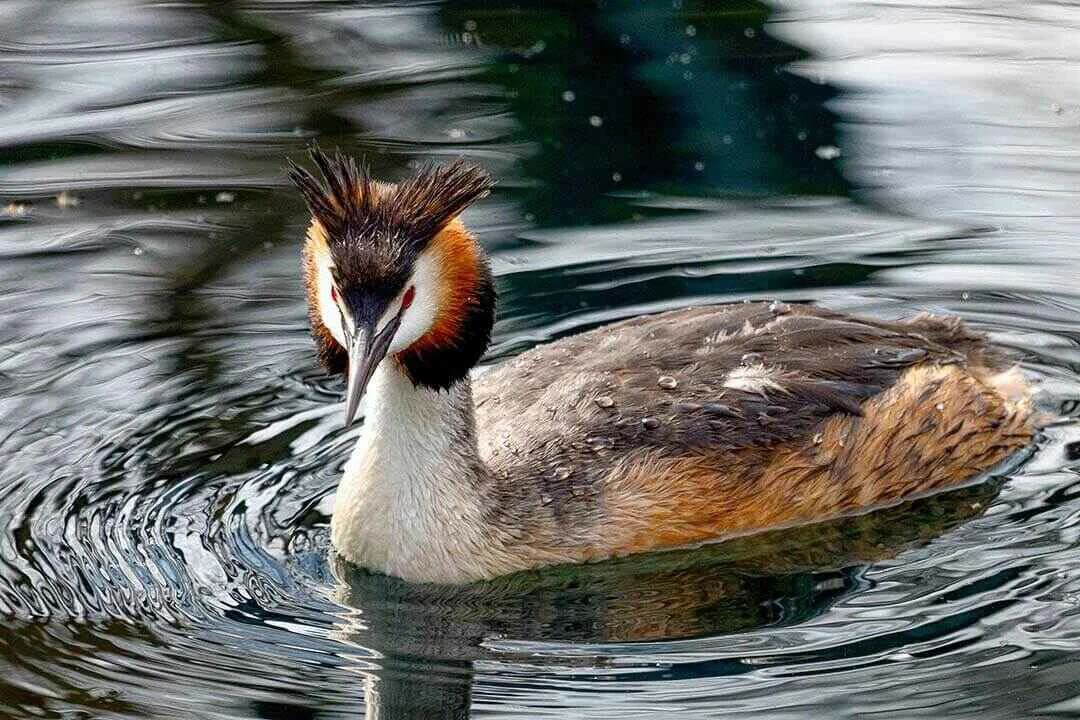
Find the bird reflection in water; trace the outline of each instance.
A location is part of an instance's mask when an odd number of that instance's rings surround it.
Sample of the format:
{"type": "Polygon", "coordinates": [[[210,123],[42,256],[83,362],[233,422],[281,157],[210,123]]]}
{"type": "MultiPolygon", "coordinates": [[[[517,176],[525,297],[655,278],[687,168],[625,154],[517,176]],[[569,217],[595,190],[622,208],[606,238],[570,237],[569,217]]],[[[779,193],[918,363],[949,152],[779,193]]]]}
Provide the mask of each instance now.
{"type": "MultiPolygon", "coordinates": [[[[657,642],[721,636],[763,628],[795,625],[827,612],[833,604],[868,584],[863,574],[869,564],[884,561],[942,535],[988,506],[999,488],[998,482],[986,482],[866,514],[811,526],[774,531],[699,548],[631,557],[601,563],[550,568],[462,586],[417,584],[361,570],[334,555],[331,568],[339,581],[335,599],[352,610],[334,631],[339,640],[365,649],[373,658],[356,669],[363,678],[367,719],[469,718],[478,660],[601,668],[605,663],[604,643],[657,642]],[[532,652],[520,655],[495,641],[596,643],[595,654],[545,658],[532,652]]],[[[750,672],[748,663],[727,672],[750,672]]]]}

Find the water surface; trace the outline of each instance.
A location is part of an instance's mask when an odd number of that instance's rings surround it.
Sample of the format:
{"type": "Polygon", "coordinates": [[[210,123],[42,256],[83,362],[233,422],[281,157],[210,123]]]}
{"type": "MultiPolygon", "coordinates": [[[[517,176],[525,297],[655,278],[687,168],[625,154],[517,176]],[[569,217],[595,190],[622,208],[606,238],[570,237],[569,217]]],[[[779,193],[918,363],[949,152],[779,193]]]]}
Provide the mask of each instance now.
{"type": "Polygon", "coordinates": [[[0,4],[0,717],[129,718],[551,717],[555,718],[1080,717],[1080,43],[1080,9],[1068,2],[871,2],[861,1],[522,3],[164,2],[101,1],[0,4]],[[468,156],[498,176],[499,190],[465,216],[492,255],[501,299],[491,363],[543,341],[642,312],[745,298],[781,298],[895,318],[925,310],[958,313],[1014,351],[1055,422],[1027,461],[980,485],[863,517],[672,554],[518,576],[462,590],[424,588],[335,566],[328,557],[328,507],[355,434],[341,428],[341,383],[319,371],[307,333],[298,252],[306,218],[281,169],[313,139],[367,155],[379,175],[398,178],[422,160],[468,156]]]}

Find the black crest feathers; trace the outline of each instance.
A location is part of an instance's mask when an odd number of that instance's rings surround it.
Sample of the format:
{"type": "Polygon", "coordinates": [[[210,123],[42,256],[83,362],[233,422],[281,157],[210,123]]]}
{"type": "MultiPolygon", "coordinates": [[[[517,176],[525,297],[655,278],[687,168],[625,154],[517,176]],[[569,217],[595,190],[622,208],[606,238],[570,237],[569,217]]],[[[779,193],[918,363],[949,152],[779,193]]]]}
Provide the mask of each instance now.
{"type": "Polygon", "coordinates": [[[428,241],[467,207],[490,192],[493,182],[485,171],[460,159],[446,165],[429,164],[394,187],[382,186],[373,180],[367,165],[337,151],[331,157],[314,144],[309,154],[322,177],[321,181],[311,172],[289,161],[289,177],[301,192],[310,211],[332,238],[347,238],[355,232],[360,236],[364,231],[381,230],[391,232],[400,239],[421,243],[428,241]]]}

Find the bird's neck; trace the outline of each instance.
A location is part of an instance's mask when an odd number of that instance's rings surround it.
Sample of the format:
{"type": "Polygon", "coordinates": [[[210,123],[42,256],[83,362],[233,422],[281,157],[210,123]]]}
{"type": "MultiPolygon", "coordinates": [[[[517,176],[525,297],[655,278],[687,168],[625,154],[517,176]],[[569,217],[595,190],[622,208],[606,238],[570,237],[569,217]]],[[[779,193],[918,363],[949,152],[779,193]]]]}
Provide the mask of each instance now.
{"type": "Polygon", "coordinates": [[[409,579],[454,582],[462,576],[461,560],[489,541],[483,537],[483,488],[487,470],[479,458],[470,383],[466,377],[442,391],[414,384],[397,361],[390,358],[379,366],[368,387],[364,424],[361,436],[348,462],[335,501],[331,535],[336,549],[347,559],[359,565],[409,579]]]}

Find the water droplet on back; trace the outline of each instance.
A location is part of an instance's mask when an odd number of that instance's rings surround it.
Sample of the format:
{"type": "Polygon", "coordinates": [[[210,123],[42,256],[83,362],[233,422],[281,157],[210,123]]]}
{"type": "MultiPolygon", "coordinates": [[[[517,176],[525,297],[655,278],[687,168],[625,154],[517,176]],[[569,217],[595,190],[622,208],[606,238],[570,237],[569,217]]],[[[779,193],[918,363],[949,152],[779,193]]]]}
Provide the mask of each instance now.
{"type": "Polygon", "coordinates": [[[737,414],[730,406],[719,403],[706,403],[702,409],[706,412],[719,415],[731,417],[737,417],[737,414]]]}
{"type": "Polygon", "coordinates": [[[776,315],[783,315],[791,312],[791,305],[777,301],[773,301],[769,306],[769,311],[776,315]]]}
{"type": "Polygon", "coordinates": [[[607,437],[599,437],[595,436],[586,438],[586,442],[592,450],[597,451],[609,449],[613,448],[615,444],[614,439],[607,437]]]}

